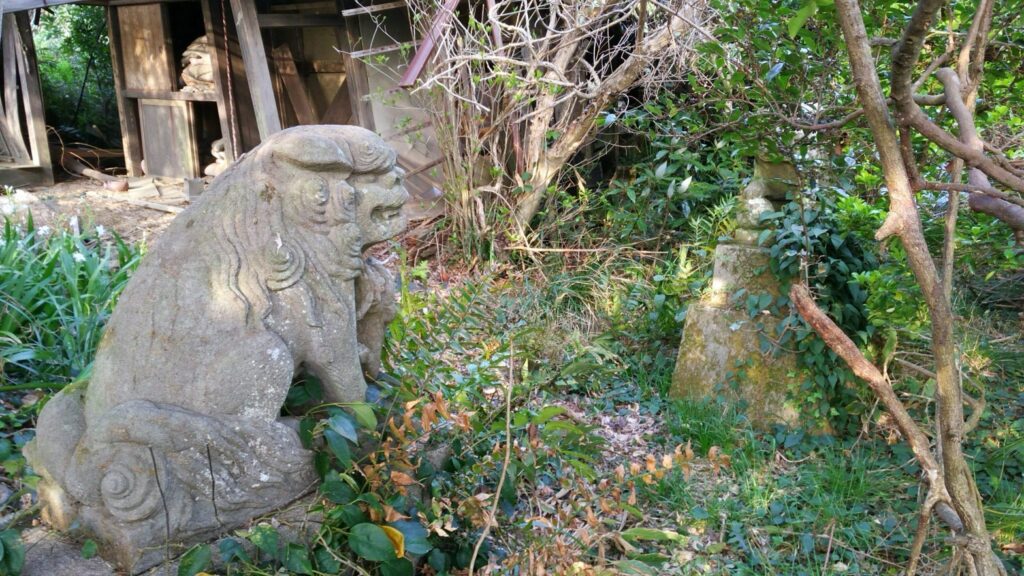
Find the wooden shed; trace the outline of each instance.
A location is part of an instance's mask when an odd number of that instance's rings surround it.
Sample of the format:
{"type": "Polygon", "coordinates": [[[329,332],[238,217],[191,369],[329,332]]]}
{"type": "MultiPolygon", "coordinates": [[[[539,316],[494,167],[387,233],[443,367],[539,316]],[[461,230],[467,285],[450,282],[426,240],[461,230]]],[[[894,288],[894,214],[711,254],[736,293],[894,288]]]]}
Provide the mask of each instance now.
{"type": "MultiPolygon", "coordinates": [[[[399,151],[399,162],[407,171],[409,188],[422,193],[438,185],[440,157],[428,114],[397,84],[416,48],[410,10],[405,0],[324,0],[302,1],[270,0],[105,0],[86,3],[106,5],[110,46],[126,166],[129,176],[199,177],[214,160],[213,147],[229,162],[274,132],[293,125],[326,123],[355,124],[377,131],[399,151]],[[189,55],[209,58],[202,90],[182,79],[189,64],[189,55]]],[[[69,2],[65,0],[5,0],[4,7],[2,112],[0,116],[0,183],[50,182],[52,174],[27,10],[69,2]]]]}

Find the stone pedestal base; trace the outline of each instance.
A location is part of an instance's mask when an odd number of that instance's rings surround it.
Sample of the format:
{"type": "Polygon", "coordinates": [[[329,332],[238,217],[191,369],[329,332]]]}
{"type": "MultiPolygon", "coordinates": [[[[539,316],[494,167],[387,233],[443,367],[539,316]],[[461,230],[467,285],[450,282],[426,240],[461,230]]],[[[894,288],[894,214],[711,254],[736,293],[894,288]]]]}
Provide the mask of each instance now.
{"type": "Polygon", "coordinates": [[[736,303],[731,302],[732,295],[741,288],[754,295],[766,293],[776,297],[779,293],[779,285],[768,269],[769,255],[766,249],[741,245],[719,245],[716,250],[712,289],[702,301],[689,307],[672,382],[671,395],[677,398],[698,398],[724,395],[730,403],[744,402],[748,416],[754,425],[761,427],[776,423],[796,423],[798,411],[786,401],[787,387],[797,379],[796,357],[788,353],[762,353],[760,332],[771,335],[775,333],[779,320],[769,315],[751,319],[745,309],[746,296],[736,303]]]}

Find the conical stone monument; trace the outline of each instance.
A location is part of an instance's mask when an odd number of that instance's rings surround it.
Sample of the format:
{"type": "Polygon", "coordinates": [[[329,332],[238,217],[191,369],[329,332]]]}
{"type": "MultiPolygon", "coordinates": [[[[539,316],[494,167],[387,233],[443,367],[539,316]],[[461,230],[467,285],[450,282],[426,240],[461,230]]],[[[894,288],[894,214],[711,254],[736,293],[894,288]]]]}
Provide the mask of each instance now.
{"type": "Polygon", "coordinates": [[[673,397],[701,398],[724,395],[729,402],[745,404],[747,415],[755,425],[794,422],[798,413],[787,401],[787,388],[796,378],[796,360],[793,354],[773,349],[766,353],[762,351],[766,335],[774,337],[781,318],[764,311],[752,320],[746,308],[746,296],[738,299],[732,297],[742,289],[748,295],[770,294],[774,299],[780,292],[780,285],[769,269],[770,254],[768,249],[758,246],[758,238],[766,227],[760,222],[761,214],[779,209],[789,192],[798,189],[799,177],[793,165],[788,163],[773,163],[757,160],[751,183],[741,193],[737,217],[738,227],[731,242],[718,244],[715,253],[712,287],[700,301],[689,306],[670,392],[673,397]]]}

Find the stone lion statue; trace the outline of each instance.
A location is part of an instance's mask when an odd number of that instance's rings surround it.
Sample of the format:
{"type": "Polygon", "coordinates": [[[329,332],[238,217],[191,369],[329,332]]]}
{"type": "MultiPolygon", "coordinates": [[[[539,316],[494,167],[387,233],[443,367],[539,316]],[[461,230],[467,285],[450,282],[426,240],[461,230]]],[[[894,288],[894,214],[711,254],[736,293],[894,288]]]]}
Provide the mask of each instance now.
{"type": "Polygon", "coordinates": [[[407,225],[401,209],[408,197],[394,151],[372,132],[353,126],[304,126],[281,131],[233,164],[194,205],[179,216],[143,261],[121,297],[100,344],[90,380],[85,387],[64,389],[44,407],[26,455],[42,479],[39,492],[47,522],[61,530],[77,524],[104,543],[100,550],[126,570],[138,572],[164,558],[166,541],[181,547],[211,537],[302,496],[316,482],[311,453],[303,448],[296,431],[279,414],[296,372],[303,370],[320,378],[328,402],[365,401],[364,372],[376,376],[385,327],[395,314],[393,279],[380,262],[362,259],[363,250],[398,234],[407,225]]]}

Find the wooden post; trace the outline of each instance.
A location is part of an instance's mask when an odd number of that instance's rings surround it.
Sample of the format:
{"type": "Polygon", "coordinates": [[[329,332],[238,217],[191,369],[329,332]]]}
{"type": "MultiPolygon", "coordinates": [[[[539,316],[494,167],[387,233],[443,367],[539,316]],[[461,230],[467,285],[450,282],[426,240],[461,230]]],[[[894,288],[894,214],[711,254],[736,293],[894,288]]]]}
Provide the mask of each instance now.
{"type": "Polygon", "coordinates": [[[254,0],[231,0],[230,4],[234,15],[235,23],[254,107],[260,138],[264,139],[281,130],[281,123],[276,104],[275,97],[265,50],[259,25],[254,0]]]}
{"type": "Polygon", "coordinates": [[[141,166],[142,154],[138,108],[135,100],[127,98],[124,94],[125,86],[125,77],[119,19],[117,7],[107,6],[108,33],[116,99],[118,108],[126,168],[129,176],[136,177],[143,175],[141,166]]]}
{"type": "Polygon", "coordinates": [[[18,31],[20,47],[19,69],[21,73],[21,84],[24,101],[28,135],[32,146],[32,158],[34,163],[41,168],[43,176],[42,181],[44,185],[53,185],[53,171],[49,146],[34,44],[28,12],[19,12],[14,15],[18,31]]]}
{"type": "MultiPolygon", "coordinates": [[[[375,130],[375,124],[371,103],[363,98],[369,95],[370,89],[365,64],[357,58],[353,58],[351,54],[360,41],[359,16],[349,16],[344,18],[344,30],[339,32],[338,38],[346,71],[346,82],[349,92],[349,99],[352,109],[352,123],[371,130],[375,130]]],[[[339,12],[354,8],[356,4],[351,0],[335,0],[339,12]]]]}
{"type": "Polygon", "coordinates": [[[225,49],[225,35],[219,26],[221,22],[219,9],[215,11],[211,5],[211,0],[202,0],[201,4],[206,33],[209,44],[209,52],[214,73],[214,81],[219,122],[221,130],[221,135],[225,143],[226,158],[229,163],[234,161],[239,154],[235,150],[236,143],[238,136],[232,122],[237,119],[237,114],[233,114],[234,103],[230,99],[228,92],[228,60],[230,55],[225,49]]]}
{"type": "Polygon", "coordinates": [[[4,60],[3,75],[3,82],[6,125],[5,140],[12,157],[26,163],[29,159],[21,126],[21,106],[18,91],[18,68],[17,61],[19,50],[17,40],[18,32],[13,15],[0,18],[0,45],[2,45],[2,56],[4,60]]]}

